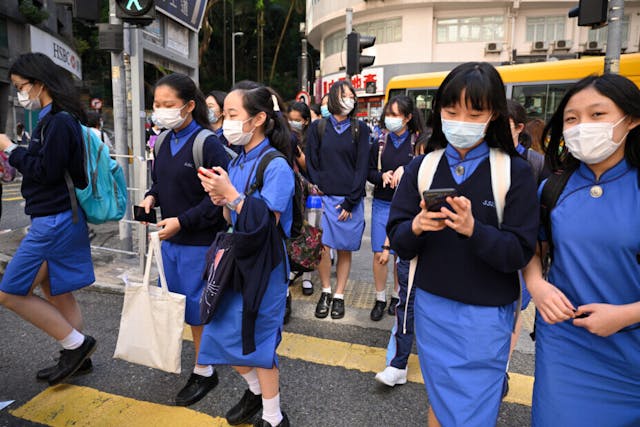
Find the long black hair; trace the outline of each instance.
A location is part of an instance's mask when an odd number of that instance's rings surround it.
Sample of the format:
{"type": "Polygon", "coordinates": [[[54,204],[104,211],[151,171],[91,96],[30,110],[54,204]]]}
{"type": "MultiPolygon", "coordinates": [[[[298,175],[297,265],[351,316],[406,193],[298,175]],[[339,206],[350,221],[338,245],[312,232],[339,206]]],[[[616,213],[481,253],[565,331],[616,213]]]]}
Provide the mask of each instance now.
{"type": "Polygon", "coordinates": [[[69,113],[74,116],[82,123],[86,123],[87,118],[71,76],[69,72],[56,64],[47,56],[41,53],[26,53],[18,57],[10,67],[8,75],[17,75],[24,78],[33,84],[38,82],[43,84],[52,99],[52,112],[55,113],[62,111],[69,113]]]}
{"type": "Polygon", "coordinates": [[[515,126],[522,124],[524,129],[519,133],[518,138],[518,143],[528,149],[531,148],[532,140],[531,135],[527,131],[526,127],[527,119],[526,111],[522,105],[514,100],[508,99],[507,101],[507,105],[509,117],[513,121],[515,126]]]}
{"type": "Polygon", "coordinates": [[[493,66],[485,62],[469,62],[460,65],[453,69],[446,77],[440,86],[435,96],[432,120],[432,135],[429,141],[428,151],[445,147],[449,144],[442,131],[441,112],[442,108],[455,105],[463,101],[477,110],[490,110],[493,114],[486,131],[485,139],[490,147],[500,148],[512,156],[517,156],[510,130],[504,84],[499,74],[493,66]],[[461,96],[464,91],[464,100],[461,100],[461,96]]]}
{"type": "Polygon", "coordinates": [[[341,100],[343,91],[345,92],[350,91],[354,96],[354,107],[348,115],[349,119],[355,117],[358,108],[358,104],[356,92],[350,81],[346,80],[342,80],[334,83],[331,87],[328,94],[328,101],[327,106],[330,113],[337,115],[342,115],[342,105],[341,100]]]}
{"type": "Polygon", "coordinates": [[[208,93],[206,97],[213,97],[215,101],[218,105],[221,111],[222,111],[224,104],[224,100],[227,94],[228,93],[221,91],[217,90],[213,90],[208,93]]]}
{"type": "Polygon", "coordinates": [[[284,105],[277,93],[272,88],[250,81],[242,81],[232,88],[232,91],[239,90],[242,94],[243,108],[247,111],[250,117],[255,117],[259,112],[264,112],[267,117],[265,123],[263,124],[265,136],[268,137],[271,145],[285,155],[286,159],[291,159],[291,133],[288,124],[281,111],[284,105]]]}
{"type": "Polygon", "coordinates": [[[192,100],[194,101],[195,105],[194,109],[191,114],[196,123],[205,129],[210,126],[208,118],[208,110],[204,96],[193,80],[185,74],[177,73],[172,73],[161,78],[157,81],[154,90],[161,86],[167,86],[176,91],[178,98],[182,100],[185,104],[192,100]]]}
{"type": "Polygon", "coordinates": [[[407,118],[410,114],[412,117],[407,123],[407,127],[412,134],[416,134],[423,135],[425,132],[425,125],[420,111],[415,108],[413,100],[408,95],[396,95],[389,100],[385,106],[382,114],[380,118],[381,127],[385,127],[384,122],[386,114],[392,111],[391,108],[395,103],[399,112],[407,118]]]}
{"type": "MultiPolygon", "coordinates": [[[[636,119],[640,119],[640,89],[628,79],[619,75],[609,73],[599,76],[589,76],[579,81],[568,90],[551,118],[545,127],[542,137],[543,141],[549,140],[545,150],[545,158],[553,171],[574,167],[580,162],[568,152],[563,143],[563,121],[564,111],[570,99],[579,92],[589,87],[593,87],[597,92],[613,101],[626,115],[636,119]]],[[[640,168],[640,126],[637,126],[627,134],[624,156],[629,163],[636,168],[640,168]]]]}

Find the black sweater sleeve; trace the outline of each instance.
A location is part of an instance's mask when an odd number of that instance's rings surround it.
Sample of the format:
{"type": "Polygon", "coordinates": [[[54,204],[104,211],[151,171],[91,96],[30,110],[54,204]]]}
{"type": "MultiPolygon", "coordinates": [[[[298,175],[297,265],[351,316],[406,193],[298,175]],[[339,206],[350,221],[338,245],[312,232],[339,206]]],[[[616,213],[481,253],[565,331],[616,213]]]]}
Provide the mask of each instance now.
{"type": "Polygon", "coordinates": [[[306,159],[307,173],[311,182],[320,186],[321,180],[321,169],[319,157],[320,141],[318,133],[318,125],[321,120],[317,120],[311,123],[307,130],[306,135],[305,157],[306,159]]]}
{"type": "Polygon", "coordinates": [[[382,185],[382,176],[383,172],[379,172],[378,169],[379,144],[371,144],[369,155],[369,159],[367,180],[372,184],[377,187],[382,185]]]}
{"type": "MultiPolygon", "coordinates": [[[[212,222],[218,222],[222,213],[222,207],[214,205],[206,192],[200,203],[194,206],[178,215],[178,219],[182,228],[189,229],[201,229],[209,227],[212,222]]],[[[206,168],[211,168],[215,166],[219,166],[227,170],[228,164],[228,157],[218,138],[212,135],[207,138],[203,146],[203,166],[206,168]]]]}
{"type": "Polygon", "coordinates": [[[349,193],[341,204],[341,207],[345,210],[351,212],[364,195],[369,163],[369,151],[370,147],[369,140],[369,136],[370,132],[368,126],[363,122],[356,119],[356,123],[359,127],[359,135],[357,143],[356,164],[354,174],[354,181],[350,189],[349,193]]]}

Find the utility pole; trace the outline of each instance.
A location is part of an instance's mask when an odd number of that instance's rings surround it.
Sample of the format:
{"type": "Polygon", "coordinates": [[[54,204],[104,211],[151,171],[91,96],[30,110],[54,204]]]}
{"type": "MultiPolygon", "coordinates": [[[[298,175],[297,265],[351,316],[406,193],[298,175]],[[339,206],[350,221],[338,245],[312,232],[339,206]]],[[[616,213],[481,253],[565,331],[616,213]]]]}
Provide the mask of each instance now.
{"type": "Polygon", "coordinates": [[[604,65],[604,72],[618,74],[620,69],[621,36],[622,34],[622,21],[624,14],[624,0],[609,0],[608,26],[606,51],[604,65]]]}
{"type": "MultiPolygon", "coordinates": [[[[130,181],[128,157],[119,157],[123,155],[128,155],[128,144],[127,139],[129,122],[127,113],[126,90],[126,73],[124,63],[129,51],[129,44],[128,31],[125,29],[123,38],[124,50],[120,52],[111,52],[111,69],[113,100],[114,130],[115,134],[115,144],[117,159],[124,172],[125,177],[130,181]]],[[[131,251],[133,246],[132,240],[131,223],[122,220],[119,224],[119,236],[122,250],[131,251]]],[[[116,0],[109,0],[109,24],[121,24],[121,22],[116,16],[116,0]]],[[[125,213],[125,219],[130,219],[131,214],[128,208],[125,213]]]]}
{"type": "Polygon", "coordinates": [[[308,86],[309,78],[308,80],[309,72],[309,62],[308,55],[307,40],[304,36],[301,41],[302,45],[301,58],[300,57],[301,62],[300,73],[301,74],[300,79],[300,90],[304,92],[308,92],[308,86]]]}
{"type": "Polygon", "coordinates": [[[345,27],[346,31],[346,35],[350,34],[352,31],[352,20],[353,10],[352,8],[348,8],[347,7],[345,16],[346,20],[346,24],[345,27]]]}

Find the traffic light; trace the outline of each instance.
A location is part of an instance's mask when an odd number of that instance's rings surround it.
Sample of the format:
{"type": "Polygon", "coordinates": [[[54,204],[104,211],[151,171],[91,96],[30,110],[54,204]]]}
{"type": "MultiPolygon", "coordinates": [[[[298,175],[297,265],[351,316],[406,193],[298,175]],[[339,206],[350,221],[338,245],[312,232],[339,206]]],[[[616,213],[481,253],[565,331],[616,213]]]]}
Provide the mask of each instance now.
{"type": "Polygon", "coordinates": [[[350,76],[360,74],[363,68],[373,65],[376,56],[362,55],[362,50],[370,47],[375,44],[376,37],[374,36],[361,35],[356,32],[351,32],[347,37],[347,61],[346,74],[350,76]]]}
{"type": "Polygon", "coordinates": [[[569,18],[578,17],[578,26],[601,27],[607,23],[608,7],[608,0],[579,0],[579,6],[570,10],[568,14],[569,18]]]}
{"type": "Polygon", "coordinates": [[[151,24],[155,18],[155,7],[154,0],[117,0],[116,17],[130,24],[140,26],[145,26],[151,24]]]}

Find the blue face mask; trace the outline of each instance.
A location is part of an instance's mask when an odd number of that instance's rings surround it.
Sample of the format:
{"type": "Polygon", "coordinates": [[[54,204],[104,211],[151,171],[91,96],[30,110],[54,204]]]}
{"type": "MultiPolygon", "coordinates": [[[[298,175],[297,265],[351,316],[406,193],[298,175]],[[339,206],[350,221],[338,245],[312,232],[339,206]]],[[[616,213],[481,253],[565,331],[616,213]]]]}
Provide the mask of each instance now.
{"type": "Polygon", "coordinates": [[[482,123],[473,123],[461,121],[446,120],[442,119],[442,131],[449,143],[454,147],[460,149],[467,149],[472,147],[485,137],[485,129],[489,121],[482,123]]]}
{"type": "Polygon", "coordinates": [[[322,105],[321,108],[321,114],[323,118],[326,118],[330,116],[331,114],[328,109],[328,106],[326,105],[322,105]]]}
{"type": "Polygon", "coordinates": [[[385,128],[394,133],[400,131],[403,127],[403,119],[400,117],[385,117],[384,124],[385,122],[385,128]]]}

